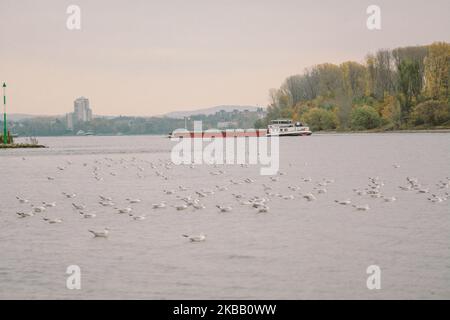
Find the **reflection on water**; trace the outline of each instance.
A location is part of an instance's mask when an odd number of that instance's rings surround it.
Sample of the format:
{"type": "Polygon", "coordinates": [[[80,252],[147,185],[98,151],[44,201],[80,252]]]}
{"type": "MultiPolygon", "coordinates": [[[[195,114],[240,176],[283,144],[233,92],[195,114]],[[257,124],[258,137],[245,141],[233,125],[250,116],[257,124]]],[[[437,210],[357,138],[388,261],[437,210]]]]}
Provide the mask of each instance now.
{"type": "Polygon", "coordinates": [[[209,298],[215,299],[386,298],[450,298],[450,266],[448,240],[450,225],[447,199],[450,153],[449,134],[363,134],[359,135],[324,135],[282,139],[280,149],[281,174],[278,180],[260,176],[258,167],[224,166],[173,166],[169,164],[172,142],[163,137],[72,137],[39,139],[48,149],[0,150],[1,179],[0,208],[0,298],[93,298],[186,299],[209,298]],[[369,291],[366,286],[366,267],[380,265],[382,276],[382,290],[369,291]],[[77,264],[81,269],[81,290],[66,290],[66,267],[77,264]],[[182,197],[200,198],[194,191],[214,190],[198,200],[207,208],[196,210],[191,206],[179,211],[172,207],[183,203],[182,197]],[[259,213],[249,204],[240,204],[256,196],[268,198],[269,213],[259,213]],[[18,218],[16,211],[31,211],[31,204],[41,207],[43,201],[57,204],[32,217],[18,218]],[[427,193],[400,190],[399,186],[408,186],[407,177],[416,177],[421,189],[430,189],[427,193]],[[370,185],[369,177],[378,177],[380,197],[372,197],[364,192],[370,185]],[[99,230],[105,227],[111,228],[109,239],[93,238],[88,229],[99,230]],[[182,234],[207,234],[206,242],[190,243],[182,234]],[[131,207],[133,215],[146,216],[146,220],[135,220],[127,214],[117,214],[115,208],[131,207]],[[97,214],[95,218],[85,219],[71,203],[87,206],[84,211],[97,214]],[[100,206],[99,194],[113,199],[114,206],[100,206]],[[232,206],[232,212],[219,212],[215,205],[232,206]],[[62,223],[49,224],[42,217],[63,219],[62,223]],[[167,208],[153,209],[152,204],[166,201],[167,208]],[[358,211],[351,204],[370,207],[369,211],[358,211]],[[302,196],[311,192],[317,200],[309,201],[302,196]],[[350,200],[351,205],[340,205],[334,201],[350,200]],[[444,200],[432,202],[432,193],[444,200]],[[61,193],[76,194],[76,198],[68,198],[61,193]],[[127,198],[142,200],[131,205],[127,198]],[[213,175],[219,168],[225,171],[222,175],[213,175]],[[17,195],[30,203],[19,203],[17,195]],[[162,190],[175,190],[173,194],[165,194],[162,190]],[[353,189],[364,191],[359,196],[353,189]],[[253,183],[243,182],[250,177],[253,183]],[[394,196],[395,201],[384,201],[394,196]]]}

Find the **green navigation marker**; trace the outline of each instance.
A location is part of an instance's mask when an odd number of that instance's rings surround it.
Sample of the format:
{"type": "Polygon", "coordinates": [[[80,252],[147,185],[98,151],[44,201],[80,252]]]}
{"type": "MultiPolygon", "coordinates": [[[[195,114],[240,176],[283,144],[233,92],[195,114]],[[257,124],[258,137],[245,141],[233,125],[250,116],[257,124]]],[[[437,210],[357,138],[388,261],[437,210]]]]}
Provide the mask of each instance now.
{"type": "Polygon", "coordinates": [[[3,95],[4,113],[4,123],[3,128],[4,126],[3,135],[3,143],[6,144],[8,143],[7,128],[7,124],[6,107],[6,84],[4,81],[2,88],[3,86],[3,95]]]}

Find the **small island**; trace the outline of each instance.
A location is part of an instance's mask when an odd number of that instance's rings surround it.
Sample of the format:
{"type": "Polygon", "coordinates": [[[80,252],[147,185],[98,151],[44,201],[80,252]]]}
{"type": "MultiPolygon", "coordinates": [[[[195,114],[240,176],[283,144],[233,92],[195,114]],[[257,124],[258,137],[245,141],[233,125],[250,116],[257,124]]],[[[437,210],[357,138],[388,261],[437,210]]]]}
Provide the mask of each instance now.
{"type": "Polygon", "coordinates": [[[0,135],[0,149],[9,149],[30,148],[48,148],[44,145],[39,144],[37,139],[35,138],[29,138],[27,142],[23,143],[14,143],[14,141],[13,137],[8,130],[7,138],[5,142],[3,136],[4,135],[0,135]]]}

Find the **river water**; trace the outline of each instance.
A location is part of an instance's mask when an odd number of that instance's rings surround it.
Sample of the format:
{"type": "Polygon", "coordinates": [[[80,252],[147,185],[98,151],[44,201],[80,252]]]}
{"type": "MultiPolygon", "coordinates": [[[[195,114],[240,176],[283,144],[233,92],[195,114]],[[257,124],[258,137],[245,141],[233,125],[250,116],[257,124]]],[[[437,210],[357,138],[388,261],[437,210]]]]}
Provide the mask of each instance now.
{"type": "Polygon", "coordinates": [[[50,147],[46,149],[0,150],[1,183],[0,202],[0,299],[337,299],[450,299],[450,216],[448,194],[450,155],[450,133],[393,133],[389,134],[332,134],[280,139],[280,174],[277,178],[260,175],[259,166],[171,165],[169,156],[174,143],[163,137],[147,136],[125,137],[74,137],[40,138],[39,142],[50,147]],[[171,206],[183,204],[182,197],[200,198],[194,191],[215,191],[199,199],[206,208],[179,210],[171,206]],[[81,290],[68,290],[66,268],[76,264],[81,270],[81,290]],[[379,266],[381,289],[369,290],[367,286],[367,268],[372,265],[379,266]],[[266,197],[269,213],[259,213],[255,208],[239,202],[255,196],[266,197]],[[375,177],[383,198],[357,194],[353,189],[363,190],[368,187],[369,177],[375,177]],[[44,201],[57,204],[31,217],[19,218],[16,212],[29,212],[32,204],[38,207],[44,201]],[[399,186],[408,186],[406,177],[415,177],[425,192],[400,190],[399,186]],[[146,220],[135,220],[127,214],[117,214],[115,208],[132,207],[132,214],[146,216],[146,220]],[[206,242],[192,243],[181,235],[206,233],[206,242]],[[97,214],[95,218],[83,218],[71,203],[87,206],[84,211],[97,214]],[[99,230],[110,227],[109,238],[94,238],[88,230],[99,230]],[[335,202],[349,199],[353,205],[369,205],[370,211],[359,211],[351,205],[341,205],[335,202]],[[99,195],[111,197],[116,205],[103,207],[99,203],[99,195]],[[316,196],[316,201],[308,201],[301,196],[311,192],[316,196]],[[231,206],[232,212],[220,212],[216,205],[231,206]],[[62,223],[49,224],[44,218],[62,218],[62,223]],[[153,209],[152,204],[166,201],[167,208],[153,209]],[[141,199],[140,203],[129,204],[126,198],[141,199]],[[20,203],[15,196],[26,199],[29,203],[20,203]],[[174,189],[175,193],[167,195],[162,191],[174,189]],[[62,192],[77,195],[69,199],[62,192]],[[318,189],[326,189],[327,193],[318,193],[318,189]],[[429,201],[438,197],[443,201],[429,201]]]}

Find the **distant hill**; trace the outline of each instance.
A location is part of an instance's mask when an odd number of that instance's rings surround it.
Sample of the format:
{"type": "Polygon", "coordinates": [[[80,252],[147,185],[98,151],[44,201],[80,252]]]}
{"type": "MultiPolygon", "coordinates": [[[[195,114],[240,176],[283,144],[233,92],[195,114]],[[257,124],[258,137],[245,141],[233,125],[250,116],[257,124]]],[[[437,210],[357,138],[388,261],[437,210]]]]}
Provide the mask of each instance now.
{"type": "Polygon", "coordinates": [[[258,107],[254,106],[231,105],[220,105],[222,106],[217,106],[203,109],[199,109],[188,111],[181,111],[171,112],[163,115],[164,117],[178,119],[195,115],[210,115],[220,111],[220,110],[224,110],[228,112],[230,112],[236,109],[236,110],[241,111],[247,110],[252,111],[256,111],[258,107]]]}

